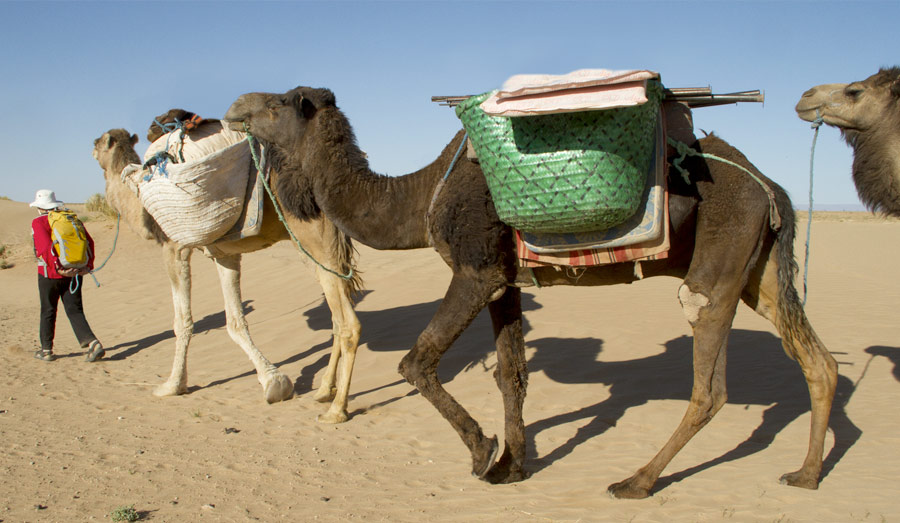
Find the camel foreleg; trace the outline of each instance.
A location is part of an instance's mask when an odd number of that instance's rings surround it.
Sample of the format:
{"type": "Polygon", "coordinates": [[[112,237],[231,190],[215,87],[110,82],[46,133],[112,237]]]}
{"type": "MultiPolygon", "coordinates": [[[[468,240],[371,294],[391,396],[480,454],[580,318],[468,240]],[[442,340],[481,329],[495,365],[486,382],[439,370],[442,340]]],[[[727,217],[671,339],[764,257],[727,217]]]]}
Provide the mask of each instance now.
{"type": "Polygon", "coordinates": [[[488,472],[486,479],[492,483],[507,483],[520,481],[526,479],[528,475],[524,468],[526,453],[525,428],[522,411],[526,392],[528,378],[522,327],[521,290],[515,287],[507,287],[504,294],[497,300],[489,303],[494,332],[498,361],[495,377],[503,397],[505,418],[504,450],[500,458],[488,472]]]}
{"type": "Polygon", "coordinates": [[[154,389],[153,393],[157,396],[170,396],[183,394],[187,392],[187,354],[190,341],[193,331],[193,323],[191,309],[191,269],[190,264],[192,249],[179,247],[171,243],[163,244],[163,260],[170,283],[173,302],[174,314],[173,328],[175,336],[175,352],[173,366],[168,380],[154,389]]]}
{"type": "Polygon", "coordinates": [[[416,343],[399,365],[399,372],[410,383],[435,407],[457,432],[471,453],[474,477],[484,478],[494,463],[498,448],[497,437],[486,438],[477,422],[442,386],[437,375],[437,369],[440,359],[489,301],[490,296],[499,288],[499,284],[491,285],[470,277],[454,274],[449,287],[435,315],[418,338],[416,343]]]}
{"type": "Polygon", "coordinates": [[[240,274],[241,254],[214,258],[223,293],[225,307],[227,331],[234,342],[242,348],[254,366],[268,403],[273,403],[289,399],[293,396],[293,385],[290,379],[282,373],[260,352],[251,339],[248,326],[243,311],[240,286],[240,274]]]}

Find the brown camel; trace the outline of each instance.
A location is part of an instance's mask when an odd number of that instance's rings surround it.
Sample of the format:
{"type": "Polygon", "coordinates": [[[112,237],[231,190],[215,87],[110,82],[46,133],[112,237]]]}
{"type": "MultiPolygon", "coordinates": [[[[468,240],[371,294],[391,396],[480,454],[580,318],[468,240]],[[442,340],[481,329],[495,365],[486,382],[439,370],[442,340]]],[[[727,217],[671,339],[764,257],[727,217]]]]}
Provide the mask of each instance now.
{"type": "Polygon", "coordinates": [[[809,449],[800,470],[782,476],[782,483],[817,489],[821,470],[824,440],[837,379],[837,365],[807,321],[791,279],[797,270],[792,251],[795,224],[791,203],[782,189],[761,175],[741,153],[713,135],[692,145],[697,150],[725,157],[751,170],[770,188],[783,224],[777,232],[770,229],[770,201],[763,189],[745,173],[725,163],[690,157],[683,163],[692,175],[688,185],[677,172],[669,174],[672,249],[668,259],[640,263],[640,272],[631,264],[616,264],[586,269],[577,276],[554,268],[522,269],[517,266],[513,231],[499,220],[479,165],[463,158],[452,167],[441,190],[434,195],[464,137],[461,131],[430,166],[403,177],[386,177],[371,172],[346,117],[336,106],[330,90],[299,87],[283,94],[254,93],[242,95],[223,117],[231,129],[245,129],[267,145],[284,174],[278,187],[293,214],[309,220],[321,211],[352,238],[378,249],[435,248],[452,270],[452,281],[435,315],[401,363],[398,370],[448,420],[471,452],[473,475],[497,484],[525,479],[526,443],[522,410],[527,381],[520,288],[533,285],[608,285],[631,282],[646,276],[675,276],[685,279],[677,294],[694,334],[694,385],[686,414],[668,442],[650,462],[631,477],[608,488],[616,497],[646,498],[666,465],[726,402],[725,349],[736,306],[741,299],[774,324],[782,338],[784,351],[799,363],[808,384],[812,413],[809,449]],[[505,441],[502,455],[495,461],[499,449],[496,437],[485,437],[478,423],[440,384],[436,370],[441,357],[484,307],[488,306],[494,329],[498,361],[495,377],[503,397],[505,416],[505,441]]]}
{"type": "Polygon", "coordinates": [[[870,210],[892,216],[900,217],[900,67],[885,68],[864,80],[845,84],[824,84],[811,88],[803,94],[795,109],[800,118],[812,122],[821,117],[824,123],[838,128],[854,152],[852,168],[852,177],[861,200],[870,210]]]}
{"type": "MultiPolygon", "coordinates": [[[[93,154],[104,171],[107,199],[131,228],[143,238],[153,240],[162,246],[164,260],[171,285],[175,313],[174,328],[176,339],[175,357],[170,377],[153,391],[156,396],[180,395],[187,392],[187,352],[193,329],[191,310],[191,258],[194,249],[169,240],[158,225],[142,206],[137,196],[123,182],[120,174],[127,165],[142,162],[133,148],[139,139],[123,129],[113,129],[95,140],[93,154]]],[[[255,367],[267,401],[272,403],[293,397],[293,384],[256,347],[251,339],[243,310],[240,289],[241,254],[263,249],[289,237],[284,225],[278,220],[271,201],[265,197],[263,221],[259,235],[228,242],[215,243],[212,257],[216,265],[224,296],[227,329],[230,336],[246,353],[255,367]]],[[[358,277],[346,280],[317,267],[317,276],[332,314],[334,341],[328,368],[315,397],[318,401],[332,401],[329,410],[317,418],[320,422],[339,423],[347,420],[347,398],[360,331],[360,326],[351,301],[351,294],[360,284],[358,277]]],[[[353,264],[353,248],[348,238],[324,217],[303,221],[286,217],[291,229],[308,252],[325,266],[345,274],[353,264]]],[[[212,120],[202,124],[222,128],[222,123],[212,120]]],[[[277,181],[277,172],[271,175],[277,181]]]]}

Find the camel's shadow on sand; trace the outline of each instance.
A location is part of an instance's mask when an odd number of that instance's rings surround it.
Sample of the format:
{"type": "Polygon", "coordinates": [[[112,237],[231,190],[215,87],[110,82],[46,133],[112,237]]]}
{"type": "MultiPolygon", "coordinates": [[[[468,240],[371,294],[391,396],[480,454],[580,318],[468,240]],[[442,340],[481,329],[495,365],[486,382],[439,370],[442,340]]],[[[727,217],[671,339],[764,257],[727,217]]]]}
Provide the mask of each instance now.
{"type": "MultiPolygon", "coordinates": [[[[175,335],[173,330],[169,330],[156,334],[137,340],[119,343],[113,346],[105,347],[107,354],[105,359],[113,361],[122,360],[134,355],[143,350],[165,341],[175,339],[175,335]]],[[[226,319],[224,310],[219,312],[208,315],[194,323],[193,331],[195,335],[208,331],[217,329],[224,328],[226,324],[226,319]]],[[[252,300],[246,300],[242,302],[245,316],[253,311],[252,300]]]]}
{"type": "MultiPolygon", "coordinates": [[[[666,342],[662,353],[634,360],[602,362],[602,341],[594,338],[580,339],[547,338],[527,342],[538,351],[528,363],[530,373],[542,371],[559,383],[598,383],[609,387],[609,397],[593,405],[531,423],[525,428],[531,443],[532,455],[537,455],[533,437],[542,431],[564,423],[583,422],[570,439],[531,462],[533,472],[539,471],[572,452],[579,444],[608,430],[631,408],[659,399],[689,400],[692,386],[692,337],[684,336],[666,342]],[[579,369],[575,380],[570,375],[570,369],[579,369]]],[[[728,405],[767,405],[761,423],[737,446],[719,457],[660,479],[654,491],[716,465],[751,455],[768,447],[778,433],[793,421],[810,410],[808,388],[799,366],[784,354],[779,338],[768,332],[733,329],[729,337],[727,369],[728,405]]],[[[849,378],[839,374],[835,400],[829,425],[834,434],[835,444],[824,460],[822,476],[826,476],[862,433],[847,416],[845,408],[855,386],[849,378]]]]}
{"type": "MultiPolygon", "coordinates": [[[[577,446],[614,426],[627,410],[656,399],[677,399],[688,401],[692,387],[692,337],[684,336],[668,341],[663,352],[653,356],[626,361],[604,362],[602,356],[603,341],[595,338],[578,339],[558,338],[529,339],[527,318],[523,325],[527,347],[537,350],[528,362],[529,374],[541,371],[558,383],[597,383],[609,387],[609,397],[591,406],[530,423],[526,428],[531,455],[537,457],[529,462],[529,471],[536,473],[572,452],[577,446]],[[554,426],[581,421],[581,426],[568,441],[539,455],[535,443],[535,435],[554,426]]],[[[768,332],[733,329],[729,337],[727,376],[730,405],[767,405],[761,422],[755,429],[748,426],[748,437],[733,449],[710,461],[661,478],[655,490],[716,465],[751,455],[766,448],[787,425],[810,410],[808,388],[799,366],[785,355],[778,337],[768,332]]],[[[363,325],[363,340],[371,351],[408,350],[436,311],[440,301],[358,314],[363,325]],[[397,329],[399,323],[410,328],[397,329]]],[[[438,374],[444,382],[480,364],[487,371],[487,357],[493,354],[492,329],[488,314],[483,311],[441,360],[438,374]]],[[[822,475],[826,476],[860,437],[862,432],[847,416],[845,407],[855,387],[849,378],[839,374],[835,400],[829,425],[834,435],[834,445],[825,458],[822,475]]],[[[305,311],[310,328],[330,329],[330,315],[324,306],[305,311]]],[[[899,350],[874,346],[870,351],[900,361],[899,350]]],[[[541,307],[530,294],[523,294],[523,312],[541,307]]],[[[327,355],[322,355],[321,366],[327,364],[327,355]]],[[[356,392],[353,399],[372,391],[356,392]]],[[[396,398],[370,408],[392,403],[396,398]]]]}
{"type": "MultiPolygon", "coordinates": [[[[544,338],[528,340],[529,325],[526,318],[523,322],[527,348],[536,350],[528,362],[529,373],[542,372],[558,383],[596,383],[608,387],[609,396],[593,405],[532,422],[526,427],[530,454],[537,457],[529,461],[530,472],[537,473],[571,453],[578,445],[613,428],[629,409],[655,400],[674,399],[688,401],[692,386],[692,337],[684,336],[665,342],[663,353],[626,361],[603,362],[603,339],[544,338]],[[539,455],[535,442],[536,434],[559,425],[580,422],[580,426],[568,441],[539,455]]],[[[732,405],[766,405],[761,422],[755,429],[748,427],[749,437],[725,454],[693,467],[661,477],[654,490],[658,490],[708,468],[751,455],[768,447],[780,431],[810,409],[808,390],[799,366],[784,354],[779,338],[768,332],[735,329],[730,333],[727,369],[728,403],[732,405]]],[[[438,308],[440,300],[375,311],[357,311],[364,330],[360,342],[372,351],[408,351],[438,308]]],[[[449,381],[459,374],[478,366],[489,372],[488,357],[494,353],[491,322],[486,312],[481,312],[441,361],[438,374],[443,382],[449,381]]],[[[845,407],[856,387],[849,378],[839,374],[836,395],[829,425],[834,435],[834,445],[824,460],[822,476],[826,476],[860,437],[862,432],[847,416],[845,407]]],[[[295,393],[304,394],[313,390],[313,379],[327,364],[332,343],[328,340],[275,363],[278,367],[319,354],[315,361],[305,366],[295,381],[295,393]]],[[[111,348],[123,351],[110,356],[110,360],[122,359],[174,336],[172,330],[111,348]]],[[[331,315],[324,301],[304,312],[308,328],[331,331],[331,315]]],[[[865,351],[875,356],[885,356],[895,363],[894,374],[900,382],[900,349],[888,347],[871,347],[865,351]]],[[[195,324],[195,333],[225,327],[224,312],[206,316],[195,324]]],[[[415,394],[415,390],[401,396],[351,412],[351,417],[415,394]]],[[[350,400],[405,382],[399,378],[376,388],[351,394],[350,400]]],[[[252,368],[243,373],[211,382],[203,389],[255,374],[252,368]]],[[[523,294],[523,312],[541,308],[530,294],[523,294]]],[[[244,301],[245,313],[253,312],[251,301],[244,301]]],[[[357,299],[358,304],[374,291],[365,291],[357,299]]]]}

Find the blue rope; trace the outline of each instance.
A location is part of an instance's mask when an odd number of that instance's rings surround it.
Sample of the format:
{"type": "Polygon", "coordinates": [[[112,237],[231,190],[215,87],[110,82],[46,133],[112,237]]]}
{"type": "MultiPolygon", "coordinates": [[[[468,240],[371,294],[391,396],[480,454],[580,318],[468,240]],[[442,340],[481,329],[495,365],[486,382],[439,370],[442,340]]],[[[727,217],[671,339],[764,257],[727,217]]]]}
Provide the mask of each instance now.
{"type": "Polygon", "coordinates": [[[807,227],[807,235],[805,249],[803,284],[804,295],[802,304],[805,306],[808,297],[807,290],[808,271],[809,259],[809,252],[811,237],[811,226],[813,215],[813,187],[814,157],[816,144],[820,126],[825,122],[817,108],[816,113],[816,118],[811,125],[814,130],[814,136],[812,142],[810,157],[809,196],[808,218],[807,227]]]}
{"type": "MultiPolygon", "coordinates": [[[[116,230],[112,247],[110,252],[106,258],[101,264],[100,266],[95,268],[89,273],[94,281],[96,286],[100,288],[100,284],[94,273],[102,269],[110,259],[115,250],[120,228],[120,219],[121,215],[117,213],[116,230]]],[[[70,282],[70,293],[74,294],[77,290],[79,285],[77,281],[77,275],[72,279],[75,280],[75,286],[73,290],[72,286],[72,282],[70,282]]]]}
{"type": "Polygon", "coordinates": [[[675,148],[681,156],[672,162],[672,166],[676,168],[681,174],[687,184],[690,184],[689,173],[685,168],[681,167],[680,163],[688,156],[694,156],[718,161],[739,169],[751,177],[764,191],[768,197],[770,210],[769,217],[770,227],[774,230],[779,230],[781,226],[781,220],[775,201],[775,195],[773,191],[766,183],[747,168],[734,162],[710,153],[702,153],[695,150],[686,144],[671,138],[667,138],[667,143],[675,148]]]}
{"type": "Polygon", "coordinates": [[[446,180],[455,166],[467,142],[467,137],[468,135],[466,131],[463,137],[461,142],[442,180],[446,180]]]}
{"type": "Polygon", "coordinates": [[[170,123],[164,124],[160,122],[154,118],[154,123],[160,127],[164,134],[171,132],[179,128],[179,122],[177,118],[175,119],[175,123],[170,123]]]}

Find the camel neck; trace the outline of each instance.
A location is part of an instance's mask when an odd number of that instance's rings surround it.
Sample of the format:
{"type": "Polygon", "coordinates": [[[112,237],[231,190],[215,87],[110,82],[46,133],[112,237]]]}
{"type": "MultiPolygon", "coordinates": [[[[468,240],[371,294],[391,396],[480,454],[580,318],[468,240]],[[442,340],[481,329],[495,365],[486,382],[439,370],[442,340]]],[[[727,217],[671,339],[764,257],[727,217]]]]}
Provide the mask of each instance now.
{"type": "Polygon", "coordinates": [[[351,167],[339,162],[335,169],[318,176],[315,190],[317,203],[331,220],[353,239],[378,250],[397,250],[429,247],[426,216],[436,187],[448,166],[461,140],[459,135],[447,147],[437,160],[419,171],[399,177],[391,177],[373,173],[367,166],[351,167]]]}

